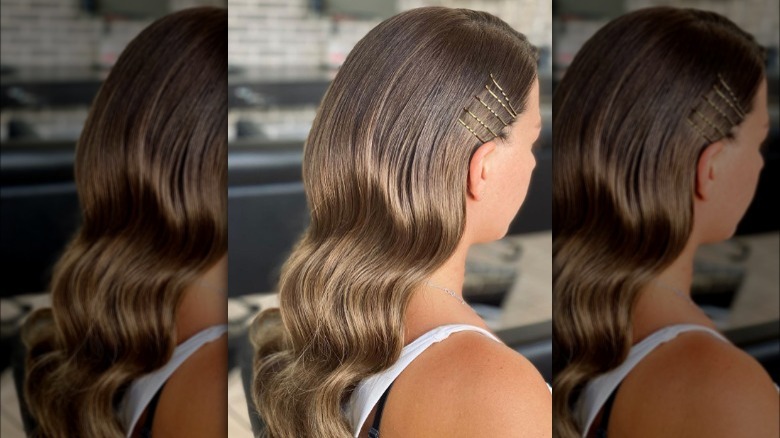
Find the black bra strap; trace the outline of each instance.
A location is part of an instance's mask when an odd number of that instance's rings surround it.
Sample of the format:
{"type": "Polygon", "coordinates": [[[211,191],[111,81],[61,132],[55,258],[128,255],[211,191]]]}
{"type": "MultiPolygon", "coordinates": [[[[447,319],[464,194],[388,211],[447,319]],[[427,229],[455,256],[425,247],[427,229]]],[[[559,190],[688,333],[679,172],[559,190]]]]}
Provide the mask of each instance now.
{"type": "Polygon", "coordinates": [[[143,426],[140,432],[141,438],[152,438],[152,428],[157,406],[158,405],[160,396],[165,384],[163,384],[157,391],[147,407],[146,412],[146,418],[143,426]]]}
{"type": "Polygon", "coordinates": [[[392,387],[392,382],[382,395],[379,400],[377,404],[377,409],[373,421],[372,425],[369,431],[369,438],[379,438],[379,431],[381,420],[382,415],[385,403],[388,395],[392,387]]]}
{"type": "Polygon", "coordinates": [[[602,416],[596,434],[597,438],[607,438],[607,431],[610,417],[616,395],[620,387],[620,383],[618,385],[610,395],[608,399],[605,403],[602,410],[602,416]]]}

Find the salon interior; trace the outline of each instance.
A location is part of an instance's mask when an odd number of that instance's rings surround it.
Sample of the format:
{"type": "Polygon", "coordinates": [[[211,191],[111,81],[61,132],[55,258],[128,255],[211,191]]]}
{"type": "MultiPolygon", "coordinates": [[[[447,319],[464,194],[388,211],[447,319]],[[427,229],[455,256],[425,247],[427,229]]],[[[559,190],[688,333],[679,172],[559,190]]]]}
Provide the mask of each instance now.
{"type": "MultiPolygon", "coordinates": [[[[280,266],[307,224],[308,213],[301,178],[303,144],[325,90],[354,44],[382,20],[408,8],[437,5],[489,11],[505,20],[538,47],[543,127],[536,152],[537,164],[528,195],[506,238],[471,248],[463,295],[501,339],[532,361],[549,382],[552,377],[551,193],[552,167],[552,95],[556,83],[583,42],[609,19],[636,8],[672,3],[712,9],[730,16],[768,48],[771,131],[764,151],[766,162],[754,203],[733,239],[701,250],[696,263],[693,297],[733,341],[758,358],[778,377],[780,298],[777,270],[780,247],[780,221],[771,196],[780,172],[780,125],[778,105],[778,6],[775,0],[696,0],[677,2],[654,0],[563,1],[533,0],[198,0],[136,1],[0,0],[2,59],[0,67],[0,240],[1,244],[0,337],[4,354],[18,344],[20,322],[34,309],[48,304],[47,286],[53,264],[80,222],[72,170],[75,145],[90,103],[114,61],[129,40],[154,19],[175,10],[198,5],[228,6],[229,130],[228,179],[230,371],[229,380],[229,437],[252,437],[261,426],[246,398],[251,356],[246,329],[257,311],[274,306],[280,266]],[[775,13],[744,13],[744,8],[762,8],[775,13]]],[[[5,438],[25,437],[17,395],[19,356],[1,354],[2,386],[0,434],[5,438]]]]}

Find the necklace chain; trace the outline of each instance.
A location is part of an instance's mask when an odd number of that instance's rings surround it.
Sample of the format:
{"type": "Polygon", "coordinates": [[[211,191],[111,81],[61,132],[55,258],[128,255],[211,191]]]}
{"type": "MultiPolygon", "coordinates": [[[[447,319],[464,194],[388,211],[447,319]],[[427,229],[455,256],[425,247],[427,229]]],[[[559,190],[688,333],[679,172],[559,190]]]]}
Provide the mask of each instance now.
{"type": "Polygon", "coordinates": [[[664,288],[672,291],[681,298],[695,305],[696,304],[690,296],[689,294],[686,294],[681,290],[660,280],[655,280],[655,283],[664,288]]]}
{"type": "Polygon", "coordinates": [[[445,287],[440,286],[433,284],[429,281],[426,281],[426,285],[433,288],[438,289],[443,291],[460,302],[462,304],[466,306],[469,306],[467,302],[461,298],[452,290],[445,287]]]}

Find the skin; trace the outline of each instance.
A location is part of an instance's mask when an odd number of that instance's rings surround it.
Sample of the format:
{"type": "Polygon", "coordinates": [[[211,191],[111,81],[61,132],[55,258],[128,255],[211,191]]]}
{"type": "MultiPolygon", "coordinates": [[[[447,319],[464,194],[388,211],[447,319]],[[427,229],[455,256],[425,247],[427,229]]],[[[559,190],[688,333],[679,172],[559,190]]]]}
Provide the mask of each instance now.
{"type": "MultiPolygon", "coordinates": [[[[451,335],[446,341],[432,345],[406,368],[396,380],[387,399],[382,419],[380,434],[383,438],[444,436],[451,437],[482,437],[486,436],[539,437],[551,436],[551,395],[541,375],[529,361],[506,346],[475,332],[462,332],[451,335]]],[[[465,232],[455,252],[447,262],[430,277],[432,283],[448,287],[460,294],[464,279],[466,253],[471,244],[491,241],[503,237],[525,198],[535,161],[531,148],[541,129],[538,81],[531,91],[526,110],[511,126],[507,140],[495,139],[480,146],[472,158],[469,170],[465,232]]],[[[405,344],[409,343],[424,333],[440,325],[462,323],[487,328],[483,320],[469,308],[436,288],[424,287],[414,293],[406,315],[405,344]]],[[[364,425],[361,436],[366,436],[374,415],[373,411],[364,425]]]]}
{"type": "MultiPolygon", "coordinates": [[[[780,410],[780,399],[773,383],[761,365],[743,351],[708,334],[695,332],[681,335],[672,342],[663,344],[646,357],[626,378],[617,394],[608,429],[608,436],[654,437],[658,436],[685,437],[779,436],[778,414],[780,410]]],[[[768,133],[767,86],[764,80],[754,100],[753,109],[732,132],[734,138],[721,140],[706,147],[698,161],[693,230],[681,256],[641,292],[634,310],[633,343],[638,342],[653,332],[670,325],[689,323],[715,328],[714,323],[695,305],[672,290],[689,291],[692,279],[694,254],[699,245],[724,240],[731,236],[753,197],[763,163],[760,148],[768,133]]]]}
{"type": "MultiPolygon", "coordinates": [[[[151,435],[158,437],[181,436],[206,438],[224,435],[227,425],[227,412],[224,408],[227,404],[227,355],[228,351],[227,334],[223,334],[220,338],[204,345],[189,357],[170,377],[163,388],[155,414],[151,435]]],[[[177,312],[177,346],[203,329],[216,325],[227,323],[227,256],[224,256],[186,289],[177,312]]],[[[134,436],[138,436],[146,416],[146,411],[137,424],[134,436]]]]}

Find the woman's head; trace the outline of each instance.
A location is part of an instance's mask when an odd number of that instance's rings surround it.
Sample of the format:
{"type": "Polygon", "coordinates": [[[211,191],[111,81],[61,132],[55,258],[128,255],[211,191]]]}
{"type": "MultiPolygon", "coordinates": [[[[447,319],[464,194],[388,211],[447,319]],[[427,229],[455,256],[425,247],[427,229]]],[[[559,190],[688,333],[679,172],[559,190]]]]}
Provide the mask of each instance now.
{"type": "Polygon", "coordinates": [[[346,436],[350,430],[342,415],[342,404],[358,380],[385,368],[396,360],[403,344],[403,315],[413,288],[449,258],[465,235],[470,241],[491,240],[502,236],[522,201],[534,163],[530,148],[538,133],[539,114],[535,51],[523,36],[498,18],[482,12],[434,7],[411,10],[388,19],[367,34],[353,49],[324,97],[305,146],[303,174],[312,223],[283,268],[280,286],[281,314],[286,334],[283,351],[271,354],[265,346],[271,342],[266,330],[258,329],[255,400],[273,436],[346,436]],[[510,206],[501,194],[510,195],[510,206]]]}
{"type": "Polygon", "coordinates": [[[175,346],[175,313],[184,288],[226,252],[226,129],[227,93],[226,39],[227,15],[224,9],[196,8],[172,14],[155,22],[139,34],[121,54],[95,99],[76,149],[75,177],[84,222],[56,265],[52,281],[52,307],[37,314],[26,324],[25,339],[29,352],[24,393],[42,436],[125,436],[115,412],[129,381],[166,363],[175,346]]]}
{"type": "MultiPolygon", "coordinates": [[[[361,40],[351,52],[324,99],[307,141],[304,160],[304,178],[312,212],[312,234],[330,234],[367,227],[404,240],[417,233],[445,245],[455,240],[464,230],[470,161],[482,143],[491,142],[501,150],[510,139],[520,143],[538,121],[538,96],[534,50],[524,37],[494,16],[473,11],[442,8],[420,8],[396,16],[380,24],[361,40]],[[521,124],[522,132],[511,130],[521,124]]],[[[520,204],[516,203],[514,212],[507,218],[500,218],[505,230],[520,204]]],[[[409,246],[423,244],[424,240],[415,235],[409,246]]],[[[524,193],[525,180],[514,192],[524,193]]]]}
{"type": "Polygon", "coordinates": [[[632,12],[613,21],[597,32],[578,52],[554,96],[554,162],[553,183],[554,283],[556,363],[556,388],[555,415],[561,420],[560,435],[570,436],[573,432],[569,409],[585,380],[620,363],[627,351],[630,334],[630,311],[640,288],[678,257],[689,241],[702,242],[730,237],[752,194],[760,165],[759,145],[765,132],[755,133],[755,126],[766,122],[766,103],[762,52],[751,36],[722,16],[704,11],[668,8],[652,8],[632,12]]]}
{"type": "MultiPolygon", "coordinates": [[[[754,99],[764,77],[762,53],[752,37],[721,16],[709,12],[668,8],[652,8],[628,14],[608,24],[585,44],[572,63],[555,96],[555,137],[554,226],[557,233],[575,233],[592,218],[613,220],[630,234],[659,227],[670,243],[685,239],[692,228],[694,200],[697,195],[697,163],[711,144],[731,145],[741,123],[754,108],[754,99]]],[[[621,244],[629,253],[634,250],[621,244]]]]}

